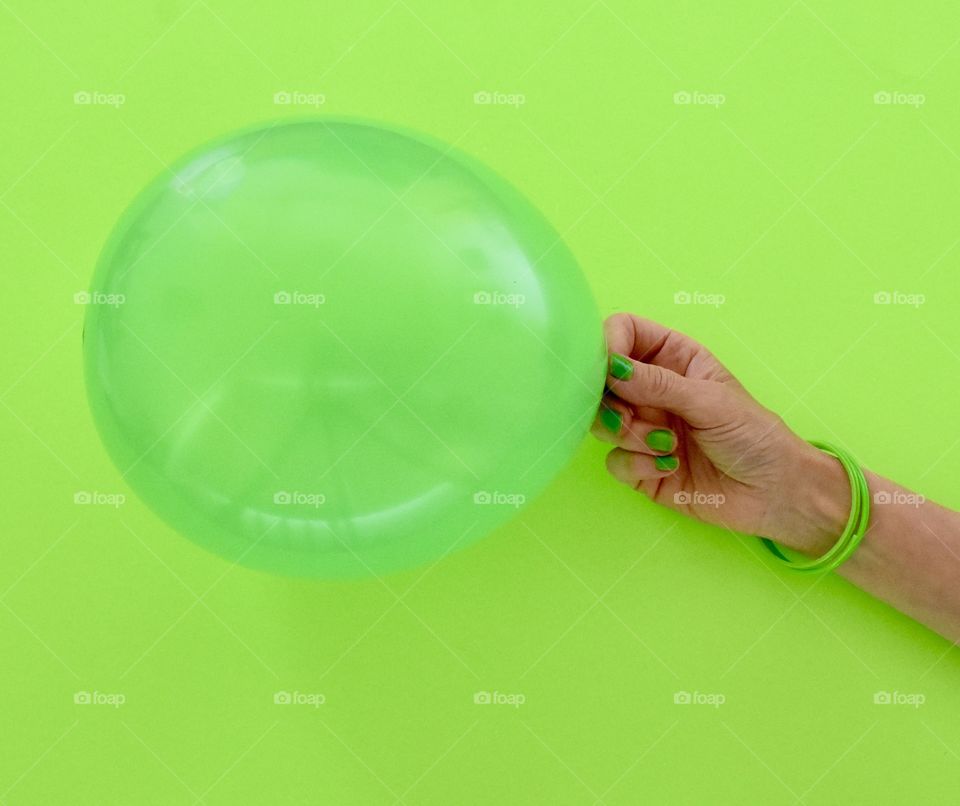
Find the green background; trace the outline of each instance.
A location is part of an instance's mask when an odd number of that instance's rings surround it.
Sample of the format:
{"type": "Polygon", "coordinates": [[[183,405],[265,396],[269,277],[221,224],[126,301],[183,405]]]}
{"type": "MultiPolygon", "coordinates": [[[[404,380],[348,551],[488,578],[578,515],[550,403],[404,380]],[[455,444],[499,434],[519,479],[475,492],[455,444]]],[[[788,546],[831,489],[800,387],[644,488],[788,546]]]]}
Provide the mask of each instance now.
{"type": "Polygon", "coordinates": [[[4,372],[0,400],[3,512],[0,576],[0,803],[736,803],[945,802],[960,787],[960,653],[948,643],[833,577],[809,580],[775,567],[754,540],[678,519],[605,476],[602,445],[588,442],[554,485],[506,528],[429,568],[379,580],[332,584],[282,579],[227,565],[169,530],[126,489],[98,441],[86,404],[80,357],[83,291],[110,227],[139,189],[181,153],[230,129],[315,108],[273,103],[278,91],[323,95],[320,112],[377,118],[426,131],[484,160],[523,190],[556,225],[582,263],[603,313],[629,309],[687,331],[714,350],[761,400],[802,434],[845,443],[868,466],[948,505],[959,506],[960,445],[955,426],[960,356],[958,293],[960,186],[960,12],[955,3],[769,2],[653,4],[618,0],[452,5],[421,0],[263,6],[223,1],[70,4],[0,0],[3,124],[0,176],[4,372]],[[874,704],[877,691],[923,695],[921,707],[874,704]],[[127,495],[121,506],[73,503],[78,491],[127,495]],[[274,704],[280,691],[324,695],[322,706],[274,704]],[[523,705],[474,704],[480,691],[523,695],[523,705]],[[74,703],[78,691],[123,696],[122,706],[74,703]],[[675,704],[676,692],[722,695],[723,705],[675,704]],[[722,305],[676,303],[678,293],[723,295],[722,305]],[[76,103],[82,92],[124,95],[123,104],[76,103]],[[676,103],[676,93],[723,95],[721,104],[676,103]],[[474,102],[483,92],[519,96],[517,104],[474,102]]]}

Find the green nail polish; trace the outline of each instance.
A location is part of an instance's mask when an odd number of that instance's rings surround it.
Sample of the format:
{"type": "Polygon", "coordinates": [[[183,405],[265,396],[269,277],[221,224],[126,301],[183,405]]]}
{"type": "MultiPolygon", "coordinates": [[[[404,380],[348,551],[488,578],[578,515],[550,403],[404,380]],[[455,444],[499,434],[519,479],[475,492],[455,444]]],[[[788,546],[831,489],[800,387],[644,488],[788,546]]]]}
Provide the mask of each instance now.
{"type": "Polygon", "coordinates": [[[614,353],[610,357],[609,365],[610,369],[610,374],[615,378],[619,380],[627,380],[633,375],[633,364],[629,359],[619,354],[614,353]]]}
{"type": "Polygon", "coordinates": [[[655,457],[655,466],[658,471],[672,471],[676,469],[679,463],[677,457],[670,455],[668,456],[661,456],[655,457]]]}
{"type": "Polygon", "coordinates": [[[612,409],[604,408],[601,413],[601,422],[608,430],[614,433],[619,433],[622,426],[622,415],[618,412],[612,409]]]}
{"type": "Polygon", "coordinates": [[[673,435],[669,430],[661,429],[657,429],[649,432],[646,438],[646,444],[653,450],[666,452],[671,450],[673,446],[673,435]]]}

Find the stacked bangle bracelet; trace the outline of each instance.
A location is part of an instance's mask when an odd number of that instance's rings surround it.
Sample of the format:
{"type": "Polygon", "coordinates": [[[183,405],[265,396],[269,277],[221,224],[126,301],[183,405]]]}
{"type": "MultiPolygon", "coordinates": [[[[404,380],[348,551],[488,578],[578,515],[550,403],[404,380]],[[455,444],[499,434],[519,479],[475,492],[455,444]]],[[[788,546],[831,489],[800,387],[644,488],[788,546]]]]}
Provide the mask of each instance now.
{"type": "Polygon", "coordinates": [[[846,472],[850,484],[852,495],[851,509],[845,528],[835,545],[822,556],[813,560],[797,562],[786,556],[778,545],[768,538],[761,538],[762,542],[777,557],[782,560],[795,570],[809,572],[827,572],[835,569],[849,558],[854,552],[865,534],[869,522],[870,512],[870,493],[864,474],[853,456],[845,450],[829,444],[810,440],[810,444],[838,459],[846,472]]]}

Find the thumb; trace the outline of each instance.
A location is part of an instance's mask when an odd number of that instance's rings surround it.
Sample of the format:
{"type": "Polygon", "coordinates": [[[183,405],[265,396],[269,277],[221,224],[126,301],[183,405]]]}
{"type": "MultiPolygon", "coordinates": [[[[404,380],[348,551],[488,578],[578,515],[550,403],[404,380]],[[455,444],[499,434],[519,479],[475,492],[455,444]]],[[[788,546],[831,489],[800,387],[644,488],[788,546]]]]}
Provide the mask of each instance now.
{"type": "Polygon", "coordinates": [[[695,427],[708,427],[710,418],[708,407],[715,398],[710,382],[688,378],[674,371],[657,365],[640,362],[614,352],[610,357],[608,368],[607,387],[620,398],[636,406],[647,406],[668,411],[681,417],[695,427]]]}

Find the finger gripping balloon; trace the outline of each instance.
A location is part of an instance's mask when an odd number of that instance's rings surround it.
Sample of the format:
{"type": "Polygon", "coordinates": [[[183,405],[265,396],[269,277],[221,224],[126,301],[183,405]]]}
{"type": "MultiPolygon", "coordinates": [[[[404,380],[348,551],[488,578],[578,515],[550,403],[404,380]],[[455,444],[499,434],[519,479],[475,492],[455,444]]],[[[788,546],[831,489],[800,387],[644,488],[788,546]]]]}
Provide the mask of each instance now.
{"type": "Polygon", "coordinates": [[[595,415],[605,372],[599,321],[588,287],[569,251],[545,220],[506,182],[468,156],[420,135],[357,121],[324,119],[263,126],[234,134],[189,154],[145,190],[118,223],[98,263],[87,313],[84,348],[89,399],[100,434],[125,479],[156,512],[185,536],[236,563],[286,574],[334,578],[379,574],[424,563],[476,540],[531,500],[569,459],[595,415]]]}

